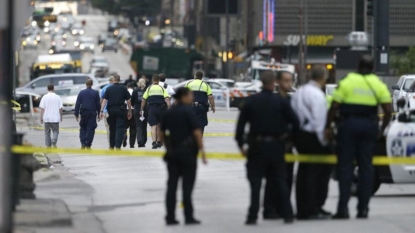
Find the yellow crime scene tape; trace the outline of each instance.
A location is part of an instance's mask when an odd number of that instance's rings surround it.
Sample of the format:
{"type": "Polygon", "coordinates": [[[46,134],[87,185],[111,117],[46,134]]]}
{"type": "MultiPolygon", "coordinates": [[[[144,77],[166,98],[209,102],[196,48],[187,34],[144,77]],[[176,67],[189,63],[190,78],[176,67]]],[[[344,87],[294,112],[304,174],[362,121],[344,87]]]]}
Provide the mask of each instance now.
{"type": "MultiPolygon", "coordinates": [[[[119,150],[98,149],[86,150],[74,148],[50,148],[26,146],[13,146],[11,149],[12,152],[18,154],[30,154],[34,153],[57,154],[80,155],[88,155],[111,156],[152,157],[161,157],[164,155],[164,151],[145,150],[119,150]]],[[[287,162],[317,163],[330,164],[337,164],[337,157],[334,155],[299,155],[287,154],[285,158],[287,162]]],[[[378,156],[374,156],[373,161],[373,165],[415,165],[415,157],[396,157],[378,156]]],[[[224,159],[235,160],[246,159],[239,153],[219,153],[213,152],[207,154],[208,159],[224,159]]]]}

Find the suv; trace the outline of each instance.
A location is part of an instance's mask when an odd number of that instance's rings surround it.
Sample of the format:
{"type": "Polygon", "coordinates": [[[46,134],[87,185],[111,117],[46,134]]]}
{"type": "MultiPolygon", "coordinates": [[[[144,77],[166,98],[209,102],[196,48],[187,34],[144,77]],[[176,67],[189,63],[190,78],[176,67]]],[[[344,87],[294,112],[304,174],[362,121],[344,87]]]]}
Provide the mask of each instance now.
{"type": "Polygon", "coordinates": [[[392,107],[394,111],[397,111],[398,110],[397,105],[397,101],[402,98],[405,98],[408,91],[409,91],[412,84],[415,80],[415,75],[405,75],[401,77],[400,78],[397,84],[392,86],[392,92],[393,90],[392,99],[392,107]]]}
{"type": "Polygon", "coordinates": [[[47,86],[52,83],[56,88],[61,87],[76,86],[80,86],[85,87],[86,79],[92,79],[94,84],[93,89],[99,90],[97,86],[99,82],[94,76],[89,74],[71,73],[66,73],[64,74],[57,74],[47,75],[41,76],[23,86],[16,89],[16,91],[25,92],[29,92],[38,94],[42,95],[47,93],[47,86]]]}

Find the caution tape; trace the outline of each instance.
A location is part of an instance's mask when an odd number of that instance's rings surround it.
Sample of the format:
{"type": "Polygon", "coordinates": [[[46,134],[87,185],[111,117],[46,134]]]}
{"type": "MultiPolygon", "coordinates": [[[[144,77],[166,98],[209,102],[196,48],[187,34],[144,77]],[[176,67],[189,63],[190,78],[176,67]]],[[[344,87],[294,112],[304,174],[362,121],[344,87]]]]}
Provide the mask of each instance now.
{"type": "MultiPolygon", "coordinates": [[[[20,146],[13,146],[11,149],[12,152],[18,154],[31,154],[35,153],[56,154],[83,155],[117,156],[140,157],[160,157],[164,155],[165,151],[145,150],[119,150],[97,149],[86,150],[74,148],[46,148],[42,147],[20,146]]],[[[299,155],[287,154],[285,158],[287,162],[315,163],[326,164],[337,164],[337,157],[334,155],[299,155]]],[[[373,165],[415,165],[415,157],[396,157],[378,156],[374,156],[373,161],[373,165]]],[[[224,159],[235,160],[244,159],[242,155],[238,153],[219,153],[213,152],[207,154],[208,159],[224,159]]]]}
{"type": "MultiPolygon", "coordinates": [[[[232,133],[222,133],[218,132],[220,133],[204,133],[204,137],[232,137],[236,134],[232,133]]],[[[78,133],[80,129],[76,128],[59,128],[59,131],[66,132],[74,132],[78,133]]],[[[31,126],[30,129],[40,130],[44,130],[44,127],[38,126],[31,126]]],[[[106,130],[95,130],[95,134],[105,134],[107,133],[106,130]]],[[[148,137],[149,136],[152,134],[148,133],[148,137]]]]}

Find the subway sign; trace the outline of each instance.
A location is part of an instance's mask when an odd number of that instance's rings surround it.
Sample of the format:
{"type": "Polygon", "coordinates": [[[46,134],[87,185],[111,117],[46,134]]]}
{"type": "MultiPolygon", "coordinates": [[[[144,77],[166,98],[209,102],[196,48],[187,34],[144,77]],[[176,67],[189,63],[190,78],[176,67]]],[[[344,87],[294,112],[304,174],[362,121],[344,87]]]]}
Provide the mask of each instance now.
{"type": "MultiPolygon", "coordinates": [[[[327,46],[329,42],[333,40],[335,36],[331,35],[308,35],[306,39],[304,35],[304,40],[306,40],[307,47],[308,46],[327,46]]],[[[300,35],[288,35],[286,39],[283,43],[286,46],[298,46],[300,42],[300,35]]]]}

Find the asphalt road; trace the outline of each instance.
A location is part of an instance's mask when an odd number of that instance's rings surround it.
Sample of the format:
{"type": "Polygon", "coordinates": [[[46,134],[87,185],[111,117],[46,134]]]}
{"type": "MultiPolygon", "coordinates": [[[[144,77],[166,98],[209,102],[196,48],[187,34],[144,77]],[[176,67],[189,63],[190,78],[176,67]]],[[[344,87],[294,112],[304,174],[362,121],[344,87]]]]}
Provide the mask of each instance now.
{"type": "MultiPolygon", "coordinates": [[[[164,222],[164,201],[166,177],[165,165],[160,158],[84,155],[61,155],[62,162],[69,170],[70,175],[59,173],[38,183],[36,193],[39,198],[57,198],[65,200],[75,217],[75,227],[81,232],[98,232],[83,224],[79,219],[86,214],[92,215],[99,220],[105,232],[109,233],[200,232],[198,233],[253,232],[312,233],[329,232],[344,233],[349,232],[380,233],[415,233],[415,185],[383,185],[371,202],[370,220],[357,220],[353,218],[348,221],[298,221],[291,225],[285,225],[280,221],[260,221],[258,227],[248,227],[244,225],[249,199],[249,189],[243,160],[210,160],[207,166],[200,164],[194,195],[195,215],[204,222],[201,226],[186,227],[182,225],[175,227],[165,227],[164,222]]],[[[206,130],[205,144],[208,152],[237,152],[236,145],[231,135],[234,131],[237,111],[228,112],[221,110],[214,114],[209,113],[210,123],[206,130]]],[[[66,114],[61,125],[61,132],[59,136],[58,147],[79,148],[78,125],[73,116],[66,114]]],[[[128,64],[128,56],[120,52],[116,54],[111,52],[103,54],[111,63],[111,69],[125,77],[132,72],[128,64]]],[[[96,38],[97,34],[105,30],[107,19],[103,16],[80,16],[79,20],[85,18],[87,22],[86,30],[87,34],[96,38]]],[[[27,70],[39,53],[46,53],[49,41],[46,35],[39,49],[23,51],[21,57],[21,71],[27,70]]],[[[37,146],[44,146],[44,135],[42,130],[30,128],[20,124],[17,129],[26,133],[25,139],[37,146]]],[[[337,183],[331,180],[328,199],[325,208],[334,212],[338,198],[337,183]]],[[[103,122],[99,122],[93,148],[108,148],[103,122]]],[[[356,200],[352,199],[349,204],[351,215],[355,215],[356,200]]],[[[87,69],[89,61],[93,55],[85,54],[83,61],[87,69]]],[[[180,205],[180,194],[179,197],[177,217],[183,221],[180,205]]],[[[20,80],[26,83],[29,78],[21,73],[20,80]]],[[[95,55],[102,55],[97,49],[95,55]]]]}
{"type": "MultiPolygon", "coordinates": [[[[249,197],[249,189],[243,160],[223,160],[211,159],[207,166],[199,165],[198,178],[194,194],[194,201],[197,217],[203,220],[203,225],[195,227],[165,227],[164,222],[164,200],[166,177],[165,165],[160,158],[84,155],[61,155],[62,162],[69,170],[70,176],[65,175],[38,183],[37,194],[39,198],[62,198],[77,217],[87,213],[98,219],[107,233],[154,232],[252,232],[253,228],[244,226],[249,197]]],[[[280,221],[260,221],[255,232],[283,232],[298,233],[307,232],[314,233],[326,231],[340,233],[352,232],[377,233],[382,232],[413,233],[415,228],[415,185],[391,185],[383,184],[371,203],[370,220],[328,221],[298,221],[293,225],[286,226],[280,221]]],[[[237,116],[237,111],[219,111],[209,115],[211,122],[206,130],[207,134],[233,133],[235,126],[234,120],[237,116]]],[[[72,115],[66,115],[61,125],[62,130],[59,137],[58,147],[80,148],[78,137],[77,123],[72,115]]],[[[205,141],[207,152],[238,152],[232,136],[206,136],[205,141]]],[[[25,139],[37,146],[44,146],[43,131],[32,129],[23,126],[18,129],[27,133],[25,139]]],[[[337,182],[331,181],[328,199],[325,208],[334,212],[338,198],[337,182]]],[[[95,138],[93,148],[108,148],[102,121],[97,128],[98,133],[95,138]]],[[[355,215],[356,201],[353,197],[349,204],[351,215],[355,215]]],[[[180,195],[178,195],[178,218],[183,221],[180,205],[180,195]]]]}

